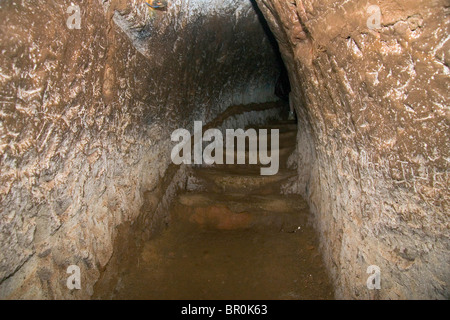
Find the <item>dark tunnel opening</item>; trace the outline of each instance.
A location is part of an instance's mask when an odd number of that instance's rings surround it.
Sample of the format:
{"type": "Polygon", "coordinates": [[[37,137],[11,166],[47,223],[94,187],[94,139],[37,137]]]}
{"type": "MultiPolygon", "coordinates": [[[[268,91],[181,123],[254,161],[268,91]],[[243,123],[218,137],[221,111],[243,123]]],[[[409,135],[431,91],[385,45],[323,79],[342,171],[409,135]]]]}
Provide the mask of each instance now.
{"type": "Polygon", "coordinates": [[[289,103],[289,94],[291,91],[291,89],[288,72],[283,60],[278,43],[278,42],[270,28],[265,17],[264,16],[257,3],[256,0],[250,0],[252,6],[258,17],[259,22],[261,25],[272,47],[275,54],[279,70],[279,74],[276,79],[275,86],[275,95],[282,100],[289,103]]]}

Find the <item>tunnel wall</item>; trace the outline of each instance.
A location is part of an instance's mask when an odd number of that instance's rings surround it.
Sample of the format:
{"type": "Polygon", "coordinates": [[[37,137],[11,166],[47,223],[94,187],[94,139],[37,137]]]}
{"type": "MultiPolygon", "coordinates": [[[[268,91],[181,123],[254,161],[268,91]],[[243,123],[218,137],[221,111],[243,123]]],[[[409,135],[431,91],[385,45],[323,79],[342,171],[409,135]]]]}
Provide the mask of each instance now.
{"type": "Polygon", "coordinates": [[[449,150],[449,38],[449,2],[412,0],[392,1],[367,1],[299,0],[291,1],[257,0],[277,39],[290,75],[299,125],[297,163],[299,179],[294,188],[306,197],[314,214],[327,267],[335,283],[337,298],[381,299],[449,298],[450,271],[449,266],[449,181],[448,172],[449,150]],[[366,284],[368,278],[367,267],[377,265],[381,272],[381,290],[369,290],[366,284]],[[369,28],[370,5],[378,5],[382,13],[380,29],[369,28]]]}
{"type": "MultiPolygon", "coordinates": [[[[210,121],[231,105],[274,100],[273,88],[278,66],[271,47],[251,5],[237,1],[215,1],[205,8],[204,1],[171,1],[168,11],[150,14],[143,1],[73,1],[81,10],[81,29],[69,29],[66,23],[71,16],[67,1],[4,1],[0,3],[1,64],[0,77],[0,148],[1,152],[0,195],[0,298],[86,298],[92,295],[94,283],[111,257],[118,226],[134,221],[141,212],[146,192],[156,189],[170,164],[170,133],[179,126],[190,130],[194,120],[210,121]],[[81,267],[82,290],[68,291],[66,270],[71,264],[81,267]]],[[[157,209],[161,216],[150,217],[150,228],[167,220],[163,210],[157,209]]],[[[182,171],[174,185],[182,179],[182,171]]]]}

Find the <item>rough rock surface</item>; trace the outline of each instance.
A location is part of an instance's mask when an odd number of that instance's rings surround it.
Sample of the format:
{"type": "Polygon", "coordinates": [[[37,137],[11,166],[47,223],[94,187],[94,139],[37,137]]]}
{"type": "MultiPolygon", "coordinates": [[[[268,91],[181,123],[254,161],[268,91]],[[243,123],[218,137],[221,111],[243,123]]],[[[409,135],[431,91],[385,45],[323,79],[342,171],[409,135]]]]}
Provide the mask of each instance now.
{"type": "Polygon", "coordinates": [[[296,185],[299,192],[307,197],[311,210],[315,213],[325,259],[335,284],[337,298],[376,298],[387,299],[410,298],[450,298],[449,167],[449,115],[450,4],[448,0],[423,0],[379,1],[351,0],[344,1],[326,0],[256,0],[279,43],[281,52],[288,69],[300,127],[298,135],[298,170],[301,178],[296,185]],[[381,290],[370,291],[366,286],[367,269],[372,264],[381,268],[381,290]],[[382,14],[379,29],[369,29],[370,5],[378,5],[382,14]]]}
{"type": "MultiPolygon", "coordinates": [[[[232,104],[267,101],[273,98],[273,79],[277,72],[277,63],[270,44],[250,3],[235,1],[217,1],[205,9],[203,1],[171,1],[167,11],[149,14],[144,1],[73,1],[81,10],[81,29],[69,29],[66,23],[70,16],[68,1],[11,1],[0,2],[0,105],[0,298],[89,298],[100,271],[110,259],[118,226],[136,219],[144,202],[144,193],[157,187],[170,163],[170,134],[175,128],[192,126],[194,120],[210,121],[232,104]],[[66,286],[68,265],[78,265],[81,269],[83,290],[70,292],[66,286]]],[[[156,209],[167,203],[167,198],[156,199],[148,214],[164,212],[156,209]]],[[[163,223],[166,216],[148,218],[150,225],[163,223]]],[[[168,192],[183,180],[182,171],[168,192]]]]}

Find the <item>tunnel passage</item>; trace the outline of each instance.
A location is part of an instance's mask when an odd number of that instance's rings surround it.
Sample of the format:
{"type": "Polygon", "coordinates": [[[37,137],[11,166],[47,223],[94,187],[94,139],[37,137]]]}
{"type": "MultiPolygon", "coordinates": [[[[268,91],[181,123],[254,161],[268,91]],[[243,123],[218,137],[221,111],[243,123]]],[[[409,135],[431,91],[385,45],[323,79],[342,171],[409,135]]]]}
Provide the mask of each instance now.
{"type": "MultiPolygon", "coordinates": [[[[266,0],[230,1],[170,0],[164,10],[154,10],[141,0],[80,1],[69,6],[63,1],[25,3],[11,0],[0,2],[1,40],[0,99],[1,162],[0,183],[0,298],[90,298],[96,295],[94,286],[108,278],[118,252],[150,240],[173,222],[168,213],[179,191],[194,185],[189,168],[170,165],[171,132],[179,127],[191,130],[195,119],[222,128],[264,125],[281,117],[274,105],[274,86],[280,71],[277,56],[262,24],[267,21],[289,75],[291,91],[289,97],[297,118],[295,149],[286,161],[296,174],[276,190],[307,202],[319,240],[313,250],[319,250],[337,298],[384,299],[421,298],[448,298],[449,272],[448,194],[448,141],[449,32],[448,3],[444,1],[377,1],[375,8],[367,1],[266,0]],[[65,281],[70,264],[80,267],[83,290],[68,290],[65,281]],[[379,267],[382,277],[382,289],[370,290],[366,282],[371,265],[379,267]],[[139,241],[125,235],[139,234],[139,241]]],[[[148,244],[145,257],[152,257],[155,248],[148,244]]],[[[209,175],[223,182],[230,179],[209,175]]],[[[297,294],[280,297],[302,298],[297,294]]],[[[176,232],[170,238],[177,244],[176,232]]]]}

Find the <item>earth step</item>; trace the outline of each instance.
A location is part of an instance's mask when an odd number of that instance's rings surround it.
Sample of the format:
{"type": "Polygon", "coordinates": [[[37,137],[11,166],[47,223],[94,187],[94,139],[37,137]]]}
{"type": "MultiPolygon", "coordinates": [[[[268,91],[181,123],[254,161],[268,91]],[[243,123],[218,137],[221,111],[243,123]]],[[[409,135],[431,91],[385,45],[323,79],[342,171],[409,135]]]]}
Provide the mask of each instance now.
{"type": "MultiPolygon", "coordinates": [[[[257,162],[256,164],[250,164],[249,161],[250,152],[248,146],[245,153],[245,163],[237,165],[237,151],[234,152],[234,164],[226,164],[226,157],[229,153],[224,150],[223,164],[218,164],[214,163],[213,165],[207,165],[205,164],[201,167],[211,168],[211,167],[220,169],[221,168],[226,169],[233,168],[237,166],[245,168],[256,168],[267,167],[270,165],[262,165],[259,161],[259,151],[256,152],[257,162]]],[[[279,156],[279,169],[285,169],[288,167],[287,164],[289,158],[295,150],[295,145],[289,145],[281,141],[280,145],[279,156]]],[[[270,145],[268,149],[270,156],[270,145]]],[[[255,150],[252,148],[253,152],[255,150]]]]}
{"type": "Polygon", "coordinates": [[[186,193],[179,196],[178,201],[180,207],[178,219],[184,219],[203,228],[225,230],[246,229],[269,230],[280,232],[295,232],[305,226],[307,222],[308,209],[305,201],[300,196],[269,195],[271,196],[246,195],[234,193],[226,194],[208,193],[186,193]]]}
{"type": "Polygon", "coordinates": [[[268,129],[268,131],[269,133],[271,129],[279,129],[280,134],[281,133],[290,132],[297,132],[298,128],[297,124],[295,123],[281,124],[283,123],[275,123],[271,124],[266,124],[262,126],[257,126],[251,127],[258,130],[261,129],[268,129]]]}
{"type": "MultiPolygon", "coordinates": [[[[281,127],[279,129],[279,134],[280,140],[294,139],[295,140],[297,133],[297,129],[293,130],[286,130],[281,127]]],[[[271,128],[270,128],[262,127],[256,127],[255,130],[257,130],[258,137],[259,139],[259,130],[262,129],[266,129],[268,130],[267,133],[269,137],[272,134],[271,128]]],[[[268,142],[270,142],[270,138],[268,140],[268,142]]],[[[291,141],[294,143],[295,143],[295,141],[291,141]]],[[[278,129],[276,128],[272,128],[273,129],[278,129]]]]}
{"type": "MultiPolygon", "coordinates": [[[[280,130],[279,134],[280,140],[288,140],[292,139],[292,143],[295,144],[295,140],[297,135],[297,130],[283,131],[280,130]]],[[[268,131],[269,136],[271,133],[271,131],[268,131]]],[[[270,139],[269,140],[270,142],[270,139]]]]}
{"type": "Polygon", "coordinates": [[[270,176],[262,176],[260,173],[260,169],[255,166],[251,167],[237,166],[232,167],[195,168],[192,173],[195,179],[200,180],[199,183],[204,185],[206,189],[212,192],[223,192],[227,193],[238,192],[243,192],[247,194],[259,194],[266,195],[275,193],[275,194],[279,193],[281,185],[297,174],[296,171],[281,168],[278,173],[278,174],[270,176]]]}
{"type": "MultiPolygon", "coordinates": [[[[292,153],[295,149],[295,146],[285,146],[287,147],[280,146],[279,151],[279,159],[287,159],[292,153]]],[[[259,149],[258,147],[255,149],[253,148],[245,150],[245,164],[249,164],[249,162],[250,152],[251,152],[256,156],[258,163],[259,161],[259,149]]],[[[237,164],[237,151],[235,150],[232,151],[224,150],[224,162],[226,162],[226,157],[229,155],[233,155],[235,160],[233,161],[237,164]]],[[[267,151],[269,155],[271,155],[270,146],[269,146],[267,151]]],[[[280,163],[282,162],[281,160],[280,163]]]]}

